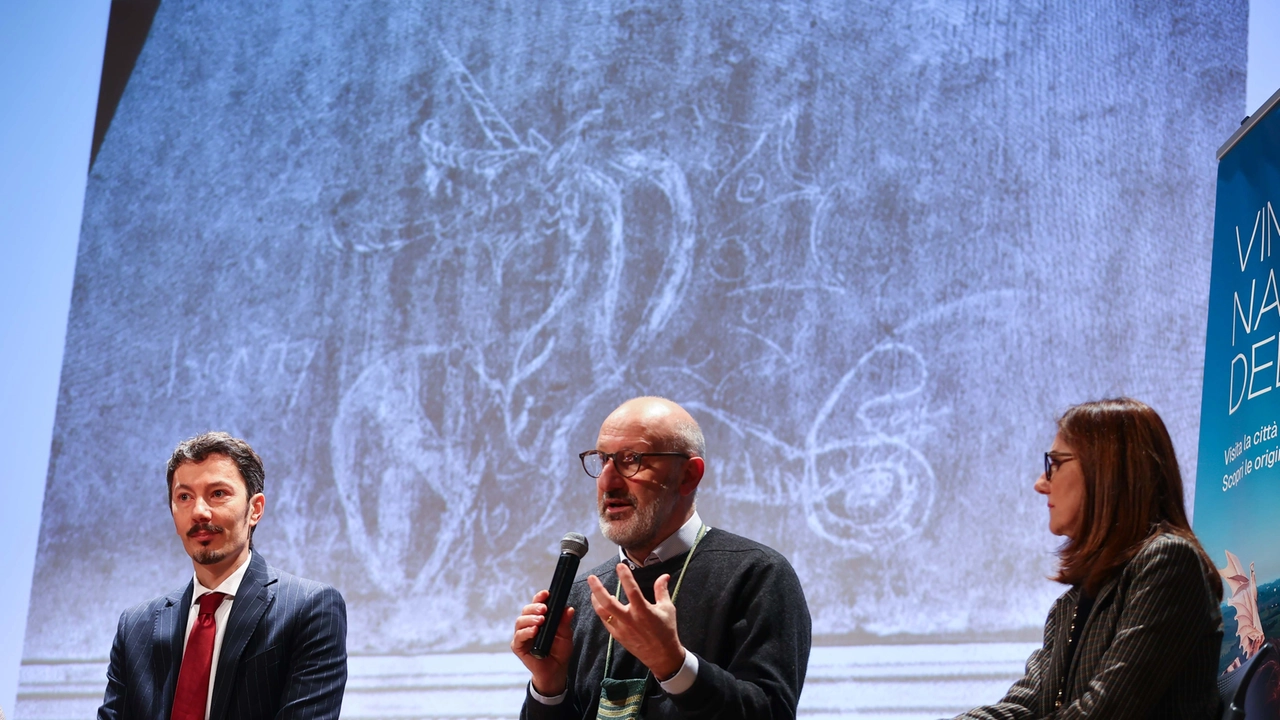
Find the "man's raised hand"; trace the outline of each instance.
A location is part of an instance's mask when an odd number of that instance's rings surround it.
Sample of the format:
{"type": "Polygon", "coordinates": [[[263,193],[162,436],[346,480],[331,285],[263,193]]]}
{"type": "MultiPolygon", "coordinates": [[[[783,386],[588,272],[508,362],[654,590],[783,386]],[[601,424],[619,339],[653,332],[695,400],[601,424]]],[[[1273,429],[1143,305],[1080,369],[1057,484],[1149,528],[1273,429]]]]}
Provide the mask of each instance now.
{"type": "Polygon", "coordinates": [[[613,638],[654,673],[655,677],[662,680],[672,677],[683,665],[686,651],[680,642],[677,630],[676,610],[668,591],[670,575],[664,574],[657,579],[654,586],[655,603],[647,602],[628,566],[620,562],[616,568],[620,583],[629,603],[624,604],[612,595],[595,575],[588,577],[593,608],[613,638]]]}

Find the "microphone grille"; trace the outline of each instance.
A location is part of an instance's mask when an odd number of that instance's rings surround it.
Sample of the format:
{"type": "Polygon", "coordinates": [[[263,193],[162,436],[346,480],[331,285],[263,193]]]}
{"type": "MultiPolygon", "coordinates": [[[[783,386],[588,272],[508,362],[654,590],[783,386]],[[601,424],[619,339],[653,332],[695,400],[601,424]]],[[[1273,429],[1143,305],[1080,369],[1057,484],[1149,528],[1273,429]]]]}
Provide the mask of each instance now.
{"type": "Polygon", "coordinates": [[[562,553],[568,553],[580,558],[584,556],[588,550],[588,543],[587,539],[584,535],[574,532],[569,532],[563,536],[560,545],[562,553]]]}

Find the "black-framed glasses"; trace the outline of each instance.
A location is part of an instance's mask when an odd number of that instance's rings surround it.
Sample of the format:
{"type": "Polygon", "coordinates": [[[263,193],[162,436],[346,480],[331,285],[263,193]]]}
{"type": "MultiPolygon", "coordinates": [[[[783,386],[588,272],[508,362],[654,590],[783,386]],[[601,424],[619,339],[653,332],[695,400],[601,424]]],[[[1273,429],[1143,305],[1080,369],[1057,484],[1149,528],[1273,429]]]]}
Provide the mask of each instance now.
{"type": "Polygon", "coordinates": [[[1074,455],[1062,453],[1044,452],[1044,474],[1046,481],[1051,481],[1053,472],[1059,468],[1062,464],[1075,459],[1074,455]]]}
{"type": "Polygon", "coordinates": [[[592,478],[598,478],[603,471],[605,463],[611,460],[618,474],[625,478],[633,477],[638,472],[642,465],[645,457],[660,456],[669,456],[690,459],[690,455],[679,452],[640,452],[624,450],[613,453],[607,453],[597,450],[590,450],[578,454],[584,470],[592,478]]]}

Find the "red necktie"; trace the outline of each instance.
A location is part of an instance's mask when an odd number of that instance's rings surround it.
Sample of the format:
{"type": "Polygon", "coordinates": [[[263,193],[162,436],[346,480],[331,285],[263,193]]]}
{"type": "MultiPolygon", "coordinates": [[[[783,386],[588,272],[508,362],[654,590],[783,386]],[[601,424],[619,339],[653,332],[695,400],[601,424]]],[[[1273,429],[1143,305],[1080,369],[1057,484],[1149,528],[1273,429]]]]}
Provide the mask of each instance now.
{"type": "Polygon", "coordinates": [[[199,613],[190,633],[180,667],[171,720],[204,720],[209,691],[209,686],[216,629],[214,613],[227,594],[212,592],[199,597],[199,613]]]}

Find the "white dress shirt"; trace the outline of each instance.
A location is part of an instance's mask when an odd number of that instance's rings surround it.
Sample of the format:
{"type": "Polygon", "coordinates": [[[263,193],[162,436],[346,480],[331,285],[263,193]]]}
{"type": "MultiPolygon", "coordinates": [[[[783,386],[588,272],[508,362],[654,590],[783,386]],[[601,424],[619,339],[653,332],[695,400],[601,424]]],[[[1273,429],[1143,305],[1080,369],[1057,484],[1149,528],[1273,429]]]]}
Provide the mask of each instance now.
{"type": "MultiPolygon", "coordinates": [[[[680,555],[692,549],[702,525],[702,521],[696,509],[691,518],[674,533],[651,551],[642,564],[638,565],[628,557],[625,551],[619,546],[619,561],[628,565],[630,569],[662,562],[680,555]]],[[[691,688],[697,676],[698,664],[696,655],[686,650],[683,664],[674,676],[666,679],[659,679],[659,684],[666,693],[673,695],[681,694],[691,688]]],[[[559,705],[565,698],[567,691],[555,696],[547,696],[539,694],[530,681],[529,688],[530,694],[535,700],[548,705],[559,705]]],[[[676,586],[671,585],[669,590],[674,591],[676,586]]]]}
{"type": "Polygon", "coordinates": [[[209,693],[207,698],[204,716],[207,720],[210,713],[212,696],[215,685],[216,674],[227,621],[237,592],[249,565],[252,554],[251,550],[244,562],[215,589],[204,588],[197,577],[193,579],[193,595],[184,637],[184,653],[193,627],[199,615],[199,598],[210,592],[219,592],[227,595],[215,611],[214,616],[216,626],[209,682],[209,693]]]}

